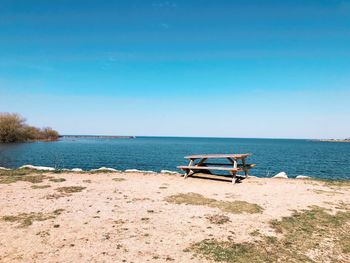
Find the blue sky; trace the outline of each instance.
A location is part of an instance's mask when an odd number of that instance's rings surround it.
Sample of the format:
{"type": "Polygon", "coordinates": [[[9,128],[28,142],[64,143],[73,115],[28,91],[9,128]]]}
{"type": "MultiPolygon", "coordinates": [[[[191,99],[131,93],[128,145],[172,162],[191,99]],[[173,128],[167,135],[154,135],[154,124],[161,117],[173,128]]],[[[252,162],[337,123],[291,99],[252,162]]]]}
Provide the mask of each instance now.
{"type": "Polygon", "coordinates": [[[307,138],[350,137],[350,1],[287,1],[268,1],[190,0],[172,1],[42,0],[0,0],[0,112],[17,112],[27,117],[29,123],[40,126],[51,126],[63,134],[109,134],[134,135],[244,137],[307,138]]]}

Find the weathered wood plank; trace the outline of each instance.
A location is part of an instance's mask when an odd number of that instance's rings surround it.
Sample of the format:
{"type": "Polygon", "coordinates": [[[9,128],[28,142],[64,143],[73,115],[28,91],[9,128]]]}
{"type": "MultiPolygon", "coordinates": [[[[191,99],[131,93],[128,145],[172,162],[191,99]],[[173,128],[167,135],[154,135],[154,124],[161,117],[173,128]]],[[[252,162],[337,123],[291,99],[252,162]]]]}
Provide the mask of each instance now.
{"type": "Polygon", "coordinates": [[[202,166],[178,166],[177,168],[184,170],[213,170],[230,171],[239,171],[239,169],[237,168],[232,168],[234,167],[229,168],[225,167],[218,167],[202,166]]]}
{"type": "Polygon", "coordinates": [[[210,154],[196,155],[186,156],[183,158],[190,159],[197,159],[208,158],[206,159],[213,158],[219,158],[217,159],[225,158],[242,159],[253,155],[249,153],[245,153],[247,154],[210,154]]]}
{"type": "MultiPolygon", "coordinates": [[[[209,165],[216,166],[227,166],[231,167],[234,165],[231,163],[211,163],[205,162],[204,165],[206,165],[211,166],[209,165]]],[[[245,166],[249,168],[249,167],[252,168],[256,166],[256,164],[246,164],[245,166]]],[[[237,164],[238,167],[243,167],[243,165],[241,164],[237,164]]]]}

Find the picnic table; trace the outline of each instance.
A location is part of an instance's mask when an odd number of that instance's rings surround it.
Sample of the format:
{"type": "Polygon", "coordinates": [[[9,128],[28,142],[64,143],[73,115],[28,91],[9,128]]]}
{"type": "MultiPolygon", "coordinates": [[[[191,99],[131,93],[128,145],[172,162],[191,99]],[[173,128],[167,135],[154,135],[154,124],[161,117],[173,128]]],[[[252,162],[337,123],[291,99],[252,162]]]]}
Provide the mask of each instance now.
{"type": "Polygon", "coordinates": [[[245,154],[209,154],[197,155],[185,156],[184,158],[189,160],[189,164],[186,166],[180,166],[176,167],[186,172],[185,173],[184,178],[187,178],[188,176],[198,172],[212,174],[210,170],[225,171],[229,172],[232,176],[232,183],[234,183],[241,180],[243,178],[238,178],[237,175],[238,172],[244,172],[244,178],[247,178],[249,169],[255,167],[255,164],[247,164],[245,159],[253,154],[247,153],[245,154]],[[213,163],[207,161],[213,159],[224,159],[228,161],[227,163],[213,163]]]}

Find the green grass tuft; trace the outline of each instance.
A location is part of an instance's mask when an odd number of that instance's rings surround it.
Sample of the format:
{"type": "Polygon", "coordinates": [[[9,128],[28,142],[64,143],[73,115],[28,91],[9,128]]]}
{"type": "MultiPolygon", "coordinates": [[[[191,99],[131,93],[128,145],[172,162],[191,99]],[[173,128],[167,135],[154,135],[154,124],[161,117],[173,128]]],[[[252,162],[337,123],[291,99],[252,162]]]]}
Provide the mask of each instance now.
{"type": "Polygon", "coordinates": [[[193,245],[191,249],[207,258],[215,261],[224,262],[245,263],[249,263],[253,262],[256,263],[260,263],[275,262],[273,257],[269,257],[268,253],[260,253],[259,249],[250,243],[241,243],[221,242],[214,240],[209,240],[207,239],[193,245]]]}

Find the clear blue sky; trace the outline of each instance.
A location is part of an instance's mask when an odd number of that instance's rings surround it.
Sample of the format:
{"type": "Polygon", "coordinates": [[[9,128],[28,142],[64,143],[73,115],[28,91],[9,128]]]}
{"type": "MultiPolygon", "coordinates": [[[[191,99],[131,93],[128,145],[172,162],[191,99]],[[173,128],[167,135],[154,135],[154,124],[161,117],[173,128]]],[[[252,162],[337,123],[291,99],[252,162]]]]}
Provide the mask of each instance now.
{"type": "Polygon", "coordinates": [[[63,134],[98,134],[251,137],[307,138],[350,137],[350,1],[304,1],[255,1],[211,0],[145,1],[127,0],[123,1],[89,0],[0,0],[0,112],[17,112],[25,116],[30,124],[41,126],[51,126],[63,134]]]}

